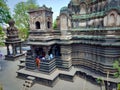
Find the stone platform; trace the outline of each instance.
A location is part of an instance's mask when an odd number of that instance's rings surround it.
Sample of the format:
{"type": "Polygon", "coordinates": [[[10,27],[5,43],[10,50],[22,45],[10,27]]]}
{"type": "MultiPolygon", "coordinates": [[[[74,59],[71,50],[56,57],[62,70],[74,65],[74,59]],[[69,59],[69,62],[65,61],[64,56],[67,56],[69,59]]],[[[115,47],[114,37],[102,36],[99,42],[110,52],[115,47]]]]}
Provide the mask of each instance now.
{"type": "Polygon", "coordinates": [[[25,53],[21,53],[23,54],[10,55],[5,55],[5,60],[8,60],[13,61],[18,60],[22,58],[25,58],[25,53]]]}
{"type": "Polygon", "coordinates": [[[49,74],[47,74],[37,71],[33,70],[35,71],[26,70],[25,68],[17,71],[18,77],[22,77],[27,78],[29,76],[35,77],[36,81],[39,83],[49,86],[54,86],[56,82],[58,79],[59,78],[64,79],[62,78],[66,78],[64,80],[70,81],[73,82],[74,74],[75,76],[76,71],[73,70],[75,69],[68,71],[62,71],[58,69],[55,69],[53,73],[49,74]]]}
{"type": "Polygon", "coordinates": [[[33,70],[35,71],[27,70],[25,68],[17,71],[18,77],[22,77],[27,78],[29,76],[35,77],[35,79],[38,83],[49,86],[54,86],[58,79],[58,78],[69,81],[73,82],[74,80],[74,76],[75,76],[77,72],[84,73],[87,77],[91,77],[95,79],[100,78],[101,78],[105,81],[107,81],[115,83],[120,83],[120,80],[117,78],[111,78],[107,77],[109,78],[101,76],[98,74],[94,74],[89,71],[85,69],[81,68],[72,67],[70,71],[65,71],[57,69],[52,73],[50,74],[45,74],[40,72],[36,70],[37,71],[33,70]]]}

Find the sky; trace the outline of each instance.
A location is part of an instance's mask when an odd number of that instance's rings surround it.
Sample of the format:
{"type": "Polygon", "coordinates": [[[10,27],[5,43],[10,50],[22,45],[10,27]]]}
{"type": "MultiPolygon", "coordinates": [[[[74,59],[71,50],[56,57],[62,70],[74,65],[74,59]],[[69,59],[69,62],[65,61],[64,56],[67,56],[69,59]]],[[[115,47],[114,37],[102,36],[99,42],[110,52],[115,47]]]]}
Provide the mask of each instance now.
{"type": "MultiPolygon", "coordinates": [[[[52,7],[52,8],[53,13],[54,11],[53,16],[54,21],[57,15],[58,16],[61,8],[65,6],[67,6],[70,1],[71,0],[37,0],[37,4],[40,6],[46,5],[48,7],[52,7]]],[[[14,13],[13,11],[15,6],[17,3],[23,1],[27,1],[25,0],[7,0],[7,3],[9,7],[11,12],[14,13]]]]}

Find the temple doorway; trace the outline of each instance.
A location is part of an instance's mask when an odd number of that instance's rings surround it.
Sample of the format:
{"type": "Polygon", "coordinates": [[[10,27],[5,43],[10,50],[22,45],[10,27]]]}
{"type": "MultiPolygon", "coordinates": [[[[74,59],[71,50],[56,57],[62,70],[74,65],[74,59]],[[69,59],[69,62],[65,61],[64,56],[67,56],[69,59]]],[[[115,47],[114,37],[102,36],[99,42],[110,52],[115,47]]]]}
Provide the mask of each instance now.
{"type": "Polygon", "coordinates": [[[45,57],[45,53],[43,49],[44,48],[38,47],[36,48],[35,49],[35,57],[37,57],[41,58],[45,57]]]}
{"type": "Polygon", "coordinates": [[[48,26],[46,27],[51,28],[51,24],[48,20],[47,25],[48,26]]]}
{"type": "Polygon", "coordinates": [[[60,57],[61,55],[60,50],[60,46],[58,45],[53,45],[50,50],[49,53],[49,54],[53,54],[54,57],[60,57]]]}

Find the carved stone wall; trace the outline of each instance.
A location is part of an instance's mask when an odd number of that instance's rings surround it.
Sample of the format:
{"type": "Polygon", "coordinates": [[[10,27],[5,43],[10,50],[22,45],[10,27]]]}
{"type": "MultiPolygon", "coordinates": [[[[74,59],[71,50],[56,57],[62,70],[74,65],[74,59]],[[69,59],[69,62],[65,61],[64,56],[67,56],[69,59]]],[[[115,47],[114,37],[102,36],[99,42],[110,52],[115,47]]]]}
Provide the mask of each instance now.
{"type": "Polygon", "coordinates": [[[117,12],[116,10],[113,10],[109,12],[104,18],[104,26],[112,26],[110,27],[120,26],[120,16],[117,12]]]}
{"type": "Polygon", "coordinates": [[[86,9],[87,11],[86,5],[87,4],[84,3],[80,4],[80,14],[86,14],[86,9]]]}
{"type": "Polygon", "coordinates": [[[38,30],[43,30],[52,29],[52,11],[42,10],[41,9],[35,12],[32,12],[28,15],[30,15],[30,22],[29,20],[30,25],[30,29],[33,30],[40,29],[38,30]],[[38,23],[39,25],[38,24],[39,28],[37,28],[37,26],[36,22],[40,22],[38,23]]]}

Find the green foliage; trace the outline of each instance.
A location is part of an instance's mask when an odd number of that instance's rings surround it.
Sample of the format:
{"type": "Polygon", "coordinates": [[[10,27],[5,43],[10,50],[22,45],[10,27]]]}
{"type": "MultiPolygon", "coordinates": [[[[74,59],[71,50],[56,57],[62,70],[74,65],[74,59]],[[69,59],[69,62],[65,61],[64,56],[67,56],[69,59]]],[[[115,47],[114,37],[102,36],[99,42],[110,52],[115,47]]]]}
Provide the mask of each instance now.
{"type": "Polygon", "coordinates": [[[96,80],[98,84],[104,84],[104,82],[102,78],[97,78],[96,80]]]}
{"type": "Polygon", "coordinates": [[[28,36],[29,24],[29,16],[27,12],[31,9],[34,9],[40,7],[36,4],[36,0],[27,0],[27,2],[20,2],[17,4],[16,5],[14,9],[14,13],[15,13],[13,16],[15,20],[17,28],[19,29],[20,34],[19,34],[21,38],[25,40],[28,36]]]}
{"type": "Polygon", "coordinates": [[[26,40],[28,36],[28,29],[26,28],[19,28],[19,34],[20,38],[23,38],[21,39],[26,40]]]}
{"type": "Polygon", "coordinates": [[[4,46],[3,39],[4,41],[4,35],[5,35],[1,26],[0,27],[0,46],[4,46]]]}
{"type": "MultiPolygon", "coordinates": [[[[120,79],[120,59],[118,60],[116,60],[113,65],[113,68],[116,69],[117,69],[117,71],[114,75],[115,77],[119,77],[120,79]]],[[[120,84],[117,85],[117,90],[120,90],[120,84]]]]}
{"type": "Polygon", "coordinates": [[[4,34],[3,33],[1,25],[0,28],[0,35],[4,34]]]}
{"type": "Polygon", "coordinates": [[[120,90],[120,84],[117,85],[117,90],[120,90]]]}
{"type": "Polygon", "coordinates": [[[3,90],[3,87],[0,83],[0,90],[3,90]]]}
{"type": "Polygon", "coordinates": [[[4,45],[3,41],[4,39],[4,35],[5,35],[2,28],[2,24],[4,23],[8,23],[8,22],[11,18],[10,14],[9,9],[6,3],[6,0],[0,0],[0,46],[3,46],[4,45]]]}
{"type": "Polygon", "coordinates": [[[11,17],[8,6],[7,7],[6,0],[0,0],[0,46],[3,46],[5,44],[3,42],[5,34],[4,33],[2,28],[2,24],[7,23],[8,23],[8,22],[11,18],[11,17]]]}
{"type": "Polygon", "coordinates": [[[8,23],[9,19],[11,19],[11,17],[8,6],[7,5],[5,0],[0,0],[0,24],[3,23],[8,23]]]}
{"type": "Polygon", "coordinates": [[[116,77],[120,77],[120,68],[119,64],[120,64],[119,62],[120,60],[116,60],[113,65],[113,68],[118,70],[117,71],[114,75],[116,77]]]}
{"type": "Polygon", "coordinates": [[[57,24],[56,19],[53,24],[53,29],[57,29],[57,24]]]}

